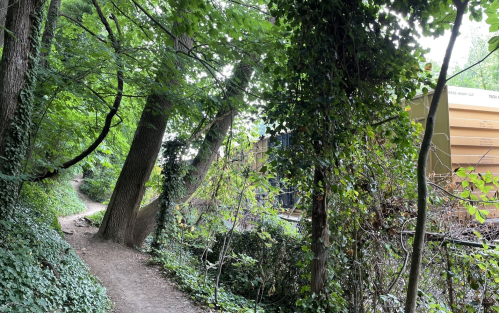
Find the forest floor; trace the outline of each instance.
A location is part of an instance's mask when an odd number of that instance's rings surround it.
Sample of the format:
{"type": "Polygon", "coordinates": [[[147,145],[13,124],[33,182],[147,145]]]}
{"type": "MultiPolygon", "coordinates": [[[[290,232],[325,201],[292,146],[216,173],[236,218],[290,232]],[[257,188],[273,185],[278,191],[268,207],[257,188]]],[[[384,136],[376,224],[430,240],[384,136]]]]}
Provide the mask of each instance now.
{"type": "Polygon", "coordinates": [[[204,311],[195,305],[175,284],[163,276],[160,267],[148,265],[148,255],[139,251],[116,244],[95,239],[94,236],[98,228],[90,226],[84,222],[83,217],[104,209],[105,205],[93,201],[80,192],[79,188],[83,180],[80,176],[72,180],[73,185],[88,209],[85,212],[59,219],[62,229],[66,233],[65,238],[75,251],[87,264],[92,272],[101,282],[107,290],[107,294],[116,305],[111,312],[118,313],[165,313],[169,312],[184,313],[199,312],[204,311]]]}

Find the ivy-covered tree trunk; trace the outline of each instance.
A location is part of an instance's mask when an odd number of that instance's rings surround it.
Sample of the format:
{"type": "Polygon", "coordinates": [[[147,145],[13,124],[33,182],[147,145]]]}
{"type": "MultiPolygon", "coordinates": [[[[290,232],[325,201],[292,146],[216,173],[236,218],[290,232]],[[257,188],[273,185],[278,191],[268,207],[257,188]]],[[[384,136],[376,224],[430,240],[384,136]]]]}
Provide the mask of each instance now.
{"type": "MultiPolygon", "coordinates": [[[[187,173],[185,180],[185,194],[179,202],[185,201],[193,194],[205,177],[209,168],[213,162],[220,147],[229,129],[236,112],[234,112],[225,117],[219,122],[213,125],[208,132],[204,140],[202,148],[198,152],[192,164],[193,168],[187,173]]],[[[133,245],[141,246],[145,239],[156,227],[156,217],[159,210],[159,197],[140,210],[136,220],[136,225],[134,229],[133,240],[133,245]]]]}
{"type": "Polygon", "coordinates": [[[51,0],[48,11],[44,30],[42,38],[42,47],[40,57],[40,63],[42,67],[46,67],[47,63],[47,58],[49,57],[53,39],[54,38],[58,20],[60,7],[61,3],[61,0],[51,0]]]}
{"type": "MultiPolygon", "coordinates": [[[[230,108],[221,109],[216,117],[223,117],[211,126],[206,135],[200,149],[193,161],[192,168],[187,174],[185,178],[185,194],[178,202],[186,202],[197,189],[203,181],[221,146],[238,112],[237,110],[230,108]]],[[[136,221],[133,237],[133,244],[140,247],[146,238],[154,229],[156,224],[156,217],[159,210],[159,200],[156,199],[139,211],[136,221]]],[[[237,97],[241,95],[248,85],[249,81],[253,72],[253,67],[242,62],[237,68],[229,83],[226,95],[229,98],[237,97]]]]}
{"type": "Polygon", "coordinates": [[[314,171],[314,190],[312,202],[312,229],[311,248],[314,255],[311,266],[311,292],[320,295],[324,295],[324,291],[326,284],[327,272],[327,249],[329,244],[328,214],[325,187],[326,189],[324,175],[320,168],[316,168],[314,171]]]}
{"type": "Polygon", "coordinates": [[[10,1],[5,27],[11,31],[14,36],[5,36],[5,44],[0,65],[0,119],[3,123],[0,123],[0,155],[4,155],[6,133],[10,127],[18,106],[19,98],[27,80],[27,75],[29,63],[29,56],[32,51],[33,45],[30,39],[33,26],[36,26],[34,15],[36,11],[41,5],[42,1],[37,0],[29,1],[10,1]]]}
{"type": "Polygon", "coordinates": [[[15,177],[21,173],[21,164],[27,151],[33,101],[33,91],[35,87],[40,43],[39,39],[43,13],[43,1],[37,0],[30,0],[24,1],[10,0],[5,26],[14,36],[6,35],[0,67],[0,173],[5,176],[0,177],[0,219],[6,218],[13,215],[13,208],[18,190],[19,180],[15,177]]]}
{"type": "MultiPolygon", "coordinates": [[[[8,5],[8,0],[0,0],[0,26],[1,26],[5,27],[6,18],[8,5]]],[[[2,47],[4,42],[4,29],[1,27],[0,28],[0,47],[2,47]]]]}

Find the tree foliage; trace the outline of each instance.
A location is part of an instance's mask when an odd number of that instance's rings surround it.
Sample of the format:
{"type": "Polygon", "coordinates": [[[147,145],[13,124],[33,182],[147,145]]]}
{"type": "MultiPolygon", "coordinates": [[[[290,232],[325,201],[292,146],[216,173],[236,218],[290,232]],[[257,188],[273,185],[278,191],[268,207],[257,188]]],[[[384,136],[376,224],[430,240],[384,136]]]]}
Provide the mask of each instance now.
{"type": "MultiPolygon", "coordinates": [[[[86,191],[106,199],[125,161],[142,112],[165,117],[167,140],[164,146],[162,180],[153,184],[162,187],[161,213],[154,243],[157,261],[178,274],[184,285],[205,301],[224,310],[254,309],[302,311],[359,312],[401,310],[409,257],[415,255],[414,267],[421,258],[409,251],[411,246],[420,252],[424,248],[421,234],[428,230],[441,231],[437,216],[452,203],[431,189],[428,203],[424,166],[415,164],[421,127],[410,121],[404,102],[434,86],[442,87],[446,78],[441,76],[436,86],[430,71],[421,67],[426,61],[417,40],[420,34],[437,37],[453,27],[456,16],[465,11],[473,21],[486,17],[491,32],[497,32],[499,1],[470,2],[464,11],[456,12],[462,1],[384,0],[327,1],[259,0],[240,1],[168,0],[120,0],[92,1],[68,0],[61,3],[60,14],[33,15],[38,28],[45,19],[44,40],[36,27],[30,31],[30,64],[9,131],[1,123],[0,152],[0,220],[15,213],[19,182],[37,177],[41,180],[79,163],[87,176],[86,191]],[[303,212],[299,236],[293,224],[278,219],[283,210],[275,200],[281,190],[268,181],[280,179],[279,185],[296,186],[303,212]],[[250,124],[263,117],[273,144],[261,169],[252,168],[251,144],[256,140],[250,124]],[[415,218],[426,216],[425,207],[431,204],[430,225],[423,224],[414,235],[415,218]],[[292,134],[290,147],[275,145],[276,137],[284,133],[292,134]],[[169,104],[159,111],[147,105],[152,98],[169,104]],[[36,68],[39,41],[42,40],[42,67],[36,68]],[[417,168],[421,175],[419,192],[415,184],[417,168]],[[419,213],[415,207],[415,197],[421,197],[419,213]],[[293,302],[280,306],[281,296],[293,302]],[[184,164],[193,157],[192,166],[184,164]]],[[[470,293],[447,276],[445,281],[435,274],[444,264],[448,273],[464,267],[469,275],[459,273],[460,280],[468,279],[469,286],[483,288],[483,301],[497,285],[485,281],[496,277],[493,253],[475,253],[463,258],[464,249],[448,251],[432,243],[425,245],[441,263],[434,267],[426,255],[419,305],[426,310],[470,309],[470,293]],[[448,305],[441,294],[444,289],[449,295],[448,305]],[[485,278],[478,277],[485,268],[485,278]]],[[[452,81],[462,86],[496,89],[498,39],[495,34],[489,39],[474,38],[468,66],[479,63],[452,81]]],[[[31,198],[40,195],[40,202],[20,202],[32,212],[47,212],[46,203],[60,203],[56,191],[46,189],[59,184],[47,182],[41,184],[25,183],[20,197],[31,198]]],[[[35,262],[25,252],[18,259],[7,252],[16,245],[0,241],[2,259],[21,260],[24,265],[35,262]]],[[[6,69],[9,48],[15,44],[8,31],[2,55],[2,72],[6,69]]],[[[95,308],[104,309],[102,291],[97,286],[95,308]]],[[[50,311],[58,305],[57,299],[52,303],[35,304],[50,311]]],[[[461,196],[472,196],[463,182],[461,196]]],[[[468,176],[476,186],[483,183],[478,177],[468,176]]],[[[90,287],[92,279],[82,274],[90,287]]],[[[31,300],[19,299],[27,306],[31,300]]],[[[471,213],[473,205],[464,204],[471,213]]],[[[26,279],[17,274],[13,279],[26,279]]]]}

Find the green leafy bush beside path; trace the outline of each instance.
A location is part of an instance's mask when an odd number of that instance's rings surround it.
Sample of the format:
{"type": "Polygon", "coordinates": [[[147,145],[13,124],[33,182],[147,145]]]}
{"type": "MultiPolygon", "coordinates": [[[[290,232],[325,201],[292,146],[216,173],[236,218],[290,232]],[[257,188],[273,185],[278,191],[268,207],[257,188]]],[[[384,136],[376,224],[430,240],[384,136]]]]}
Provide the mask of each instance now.
{"type": "Polygon", "coordinates": [[[44,223],[39,223],[30,210],[24,209],[18,209],[23,211],[20,218],[13,221],[0,221],[3,230],[0,236],[0,296],[0,312],[87,312],[91,313],[106,312],[110,307],[105,288],[100,285],[96,278],[91,275],[87,267],[70,246],[57,232],[44,223]]]}
{"type": "Polygon", "coordinates": [[[45,212],[53,211],[58,216],[67,216],[83,212],[87,209],[84,204],[78,196],[71,183],[71,182],[65,179],[47,179],[42,182],[27,182],[23,184],[21,195],[21,202],[23,206],[45,212]]]}

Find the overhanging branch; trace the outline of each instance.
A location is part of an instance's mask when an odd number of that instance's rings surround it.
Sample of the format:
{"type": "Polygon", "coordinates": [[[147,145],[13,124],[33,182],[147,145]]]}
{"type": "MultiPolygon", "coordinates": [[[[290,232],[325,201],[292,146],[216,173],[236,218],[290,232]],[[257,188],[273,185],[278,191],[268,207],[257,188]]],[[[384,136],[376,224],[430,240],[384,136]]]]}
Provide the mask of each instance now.
{"type": "MultiPolygon", "coordinates": [[[[52,177],[58,173],[60,169],[66,169],[76,164],[82,160],[95,150],[106,137],[110,130],[113,117],[117,114],[123,95],[124,84],[123,73],[120,60],[121,50],[120,42],[116,38],[99,5],[96,0],[92,0],[93,3],[102,22],[107,30],[109,39],[110,39],[116,54],[117,55],[116,60],[118,66],[117,75],[117,93],[114,100],[113,105],[106,117],[104,126],[99,136],[87,149],[71,160],[66,162],[60,167],[52,171],[47,171],[40,173],[34,177],[33,181],[40,181],[46,178],[52,177]]],[[[117,25],[119,33],[120,31],[118,25],[117,25]]]]}
{"type": "Polygon", "coordinates": [[[446,83],[447,82],[453,78],[466,71],[481,63],[485,60],[493,53],[499,49],[499,44],[498,46],[483,58],[479,61],[470,66],[455,74],[450,77],[451,78],[446,79],[446,83]]]}
{"type": "Polygon", "coordinates": [[[104,43],[106,43],[106,41],[105,40],[101,38],[96,34],[86,27],[81,23],[77,20],[70,16],[66,14],[61,12],[60,14],[59,12],[59,16],[62,16],[70,20],[79,26],[93,36],[100,41],[104,43]]]}

